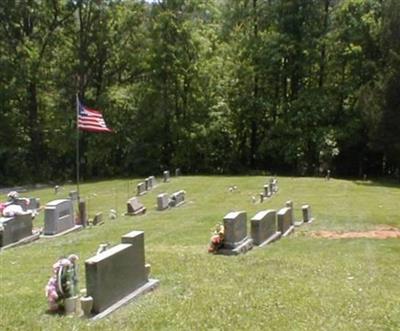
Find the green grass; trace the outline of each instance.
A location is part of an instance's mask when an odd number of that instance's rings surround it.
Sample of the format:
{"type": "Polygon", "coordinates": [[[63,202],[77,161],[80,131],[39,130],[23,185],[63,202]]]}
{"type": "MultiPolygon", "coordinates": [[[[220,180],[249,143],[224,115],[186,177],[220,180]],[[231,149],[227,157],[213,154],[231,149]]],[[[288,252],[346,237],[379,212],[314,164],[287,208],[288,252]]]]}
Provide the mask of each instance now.
{"type": "MultiPolygon", "coordinates": [[[[104,225],[53,239],[42,239],[30,244],[0,252],[0,324],[2,330],[161,330],[393,330],[400,330],[400,240],[352,239],[333,240],[312,238],[306,235],[308,231],[325,230],[364,230],[373,229],[382,224],[400,227],[400,187],[370,182],[279,177],[279,193],[264,204],[252,204],[251,197],[262,191],[265,177],[244,177],[179,177],[166,184],[161,183],[151,192],[139,199],[149,208],[147,214],[139,217],[120,216],[113,221],[107,219],[109,208],[117,209],[119,215],[125,212],[127,198],[134,195],[137,181],[115,180],[81,185],[82,196],[87,197],[90,216],[102,210],[106,219],[104,225]],[[114,245],[120,242],[120,236],[132,230],[145,230],[146,261],[152,265],[152,277],[160,279],[160,287],[154,292],[119,310],[106,319],[92,324],[84,319],[46,315],[47,302],[44,293],[44,287],[51,273],[51,265],[62,255],[77,253],[80,257],[80,287],[85,288],[84,261],[94,254],[99,244],[107,241],[114,245]],[[248,220],[258,211],[271,208],[278,209],[289,199],[294,201],[297,219],[301,216],[300,205],[310,203],[316,220],[313,224],[301,227],[295,234],[262,249],[254,249],[243,256],[231,257],[208,255],[207,250],[211,229],[228,212],[234,210],[247,210],[248,220]],[[156,195],[162,192],[171,193],[179,189],[186,190],[187,203],[181,207],[161,212],[155,210],[156,195]],[[237,185],[239,190],[232,193],[228,192],[228,185],[237,185]]],[[[51,188],[26,193],[41,198],[42,204],[56,198],[51,188]]],[[[35,221],[35,226],[43,226],[43,212],[35,221]]],[[[66,186],[58,197],[66,196],[73,186],[66,186]]]]}

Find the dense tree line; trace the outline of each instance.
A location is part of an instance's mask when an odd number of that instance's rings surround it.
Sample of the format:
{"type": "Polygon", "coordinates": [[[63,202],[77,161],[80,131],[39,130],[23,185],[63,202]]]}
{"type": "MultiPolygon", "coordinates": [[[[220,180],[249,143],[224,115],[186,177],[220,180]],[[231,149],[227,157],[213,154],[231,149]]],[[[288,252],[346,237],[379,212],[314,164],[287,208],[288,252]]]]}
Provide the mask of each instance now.
{"type": "Polygon", "coordinates": [[[319,175],[328,169],[341,176],[399,176],[400,163],[400,2],[396,0],[162,0],[152,2],[137,0],[5,0],[0,2],[0,183],[74,179],[76,127],[75,94],[90,108],[100,109],[114,134],[81,133],[81,168],[85,178],[157,173],[166,168],[180,167],[187,173],[235,173],[253,170],[268,170],[275,173],[319,175]]]}

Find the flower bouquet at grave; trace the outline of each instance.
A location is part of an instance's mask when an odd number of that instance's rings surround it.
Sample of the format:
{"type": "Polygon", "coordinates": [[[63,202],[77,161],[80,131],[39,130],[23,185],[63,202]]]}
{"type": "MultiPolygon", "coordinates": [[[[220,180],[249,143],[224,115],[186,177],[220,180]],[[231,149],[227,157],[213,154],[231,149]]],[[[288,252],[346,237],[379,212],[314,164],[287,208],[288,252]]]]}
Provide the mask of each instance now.
{"type": "Polygon", "coordinates": [[[224,226],[221,224],[217,224],[215,229],[210,239],[210,244],[208,250],[209,253],[216,253],[220,247],[222,247],[224,239],[224,226]]]}
{"type": "Polygon", "coordinates": [[[48,300],[49,308],[50,311],[57,311],[64,306],[64,300],[67,298],[73,297],[77,295],[79,291],[78,287],[77,266],[76,261],[78,260],[78,256],[73,254],[67,257],[69,258],[62,258],[57,261],[53,266],[53,274],[49,280],[47,285],[45,289],[45,293],[48,300]]]}

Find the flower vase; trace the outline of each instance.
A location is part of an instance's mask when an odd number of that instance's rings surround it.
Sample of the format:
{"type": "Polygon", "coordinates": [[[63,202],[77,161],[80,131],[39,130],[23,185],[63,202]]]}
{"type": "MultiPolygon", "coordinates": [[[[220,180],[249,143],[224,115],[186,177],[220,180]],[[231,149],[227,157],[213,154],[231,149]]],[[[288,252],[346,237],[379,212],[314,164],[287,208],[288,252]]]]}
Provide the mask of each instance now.
{"type": "Polygon", "coordinates": [[[90,296],[85,296],[87,297],[82,297],[80,298],[81,308],[83,312],[84,316],[89,317],[91,316],[91,311],[93,307],[93,298],[90,296]]]}
{"type": "Polygon", "coordinates": [[[64,299],[65,314],[67,315],[76,313],[77,307],[78,296],[72,296],[74,297],[69,297],[64,299]]]}

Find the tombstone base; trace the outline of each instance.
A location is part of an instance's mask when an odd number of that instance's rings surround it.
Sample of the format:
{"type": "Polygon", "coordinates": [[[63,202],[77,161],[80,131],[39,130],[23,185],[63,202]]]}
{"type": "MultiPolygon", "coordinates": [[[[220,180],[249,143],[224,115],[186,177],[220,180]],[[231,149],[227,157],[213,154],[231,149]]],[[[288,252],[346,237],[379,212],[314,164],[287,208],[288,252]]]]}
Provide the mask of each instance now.
{"type": "Polygon", "coordinates": [[[181,201],[181,202],[175,205],[174,207],[178,207],[186,203],[184,202],[186,201],[181,201]]]}
{"type": "Polygon", "coordinates": [[[1,250],[3,250],[21,245],[26,244],[27,244],[40,238],[40,231],[38,230],[34,231],[32,231],[32,235],[25,237],[16,242],[14,242],[2,247],[0,247],[1,250]]]}
{"type": "Polygon", "coordinates": [[[144,207],[134,212],[128,213],[128,212],[124,215],[131,216],[135,216],[143,214],[145,214],[147,209],[145,208],[147,207],[144,207]]]}
{"type": "Polygon", "coordinates": [[[289,236],[293,231],[294,233],[295,226],[293,225],[291,226],[290,226],[288,230],[286,232],[282,234],[282,238],[283,237],[289,236]]]}
{"type": "Polygon", "coordinates": [[[280,239],[281,235],[281,232],[279,231],[277,232],[273,235],[267,239],[259,245],[257,246],[262,247],[263,247],[267,245],[268,245],[268,244],[280,239]]]}
{"type": "Polygon", "coordinates": [[[305,221],[296,221],[298,222],[294,222],[294,226],[296,227],[300,227],[304,222],[305,221]]]}
{"type": "Polygon", "coordinates": [[[305,220],[303,223],[304,224],[310,224],[316,219],[312,218],[311,219],[306,222],[305,220]]]}
{"type": "Polygon", "coordinates": [[[53,235],[51,234],[43,234],[39,237],[44,238],[53,238],[62,236],[72,232],[81,230],[84,227],[81,225],[75,225],[75,226],[62,232],[53,235]]]}
{"type": "Polygon", "coordinates": [[[159,280],[155,279],[149,279],[147,283],[142,286],[126,296],[106,309],[100,313],[91,317],[91,320],[95,321],[103,318],[110,314],[121,307],[127,304],[131,301],[134,300],[140,296],[145,294],[155,289],[159,286],[159,280]]]}
{"type": "Polygon", "coordinates": [[[236,255],[243,254],[252,249],[253,247],[253,239],[249,238],[245,238],[240,244],[234,248],[227,248],[221,247],[223,248],[218,249],[217,254],[226,255],[236,255]]]}

